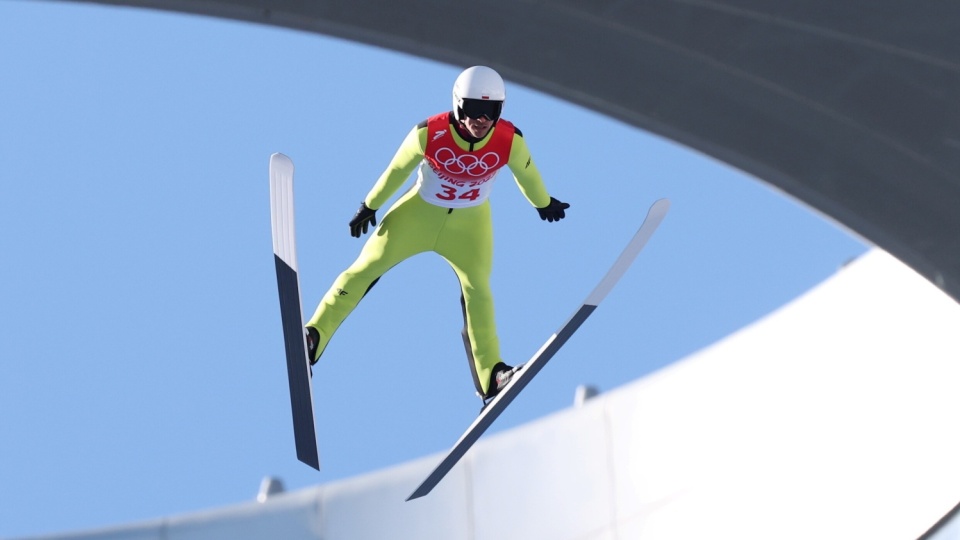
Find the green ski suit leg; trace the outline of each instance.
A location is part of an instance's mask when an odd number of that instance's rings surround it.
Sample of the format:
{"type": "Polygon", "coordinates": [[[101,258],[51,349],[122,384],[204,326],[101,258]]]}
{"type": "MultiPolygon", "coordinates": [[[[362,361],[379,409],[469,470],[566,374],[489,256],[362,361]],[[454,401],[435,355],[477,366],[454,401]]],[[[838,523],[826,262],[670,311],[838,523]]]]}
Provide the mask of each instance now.
{"type": "Polygon", "coordinates": [[[365,244],[358,258],[334,281],[307,325],[317,329],[322,337],[317,351],[322,352],[335,332],[374,283],[393,266],[414,255],[427,251],[438,252],[452,267],[460,280],[465,319],[464,338],[472,364],[475,385],[481,393],[486,393],[492,368],[501,361],[489,280],[492,268],[492,227],[489,201],[473,207],[452,210],[427,203],[413,190],[409,190],[391,207],[365,244]]]}
{"type": "Polygon", "coordinates": [[[487,393],[492,369],[501,361],[499,341],[496,329],[493,295],[489,283],[492,270],[493,245],[491,212],[489,200],[478,206],[453,210],[440,233],[434,250],[446,259],[457,275],[461,288],[461,297],[464,319],[463,338],[476,388],[483,396],[487,393]]]}

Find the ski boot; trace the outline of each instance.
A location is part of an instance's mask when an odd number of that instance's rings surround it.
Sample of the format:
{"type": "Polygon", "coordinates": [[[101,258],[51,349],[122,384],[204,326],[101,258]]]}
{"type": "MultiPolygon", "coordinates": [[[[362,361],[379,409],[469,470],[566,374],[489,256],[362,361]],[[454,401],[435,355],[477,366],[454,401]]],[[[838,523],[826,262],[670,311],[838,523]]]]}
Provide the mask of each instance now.
{"type": "Polygon", "coordinates": [[[481,411],[503,390],[508,386],[513,377],[523,366],[521,365],[514,367],[509,366],[502,362],[495,365],[491,373],[490,384],[489,383],[487,394],[480,396],[483,402],[483,406],[481,411]]]}
{"type": "Polygon", "coordinates": [[[317,363],[319,356],[316,354],[320,339],[320,334],[314,327],[306,326],[305,333],[307,348],[307,355],[309,362],[310,374],[312,378],[312,366],[317,363]]]}

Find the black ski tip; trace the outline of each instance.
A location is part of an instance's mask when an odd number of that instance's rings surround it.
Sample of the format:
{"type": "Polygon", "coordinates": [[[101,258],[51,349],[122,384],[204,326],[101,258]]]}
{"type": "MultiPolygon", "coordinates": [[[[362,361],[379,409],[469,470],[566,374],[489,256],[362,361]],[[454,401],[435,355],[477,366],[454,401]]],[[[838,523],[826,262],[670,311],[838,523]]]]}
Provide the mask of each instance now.
{"type": "Polygon", "coordinates": [[[303,463],[320,472],[319,453],[315,440],[308,439],[304,440],[302,433],[298,438],[295,433],[296,443],[297,447],[296,451],[298,460],[303,463]]]}
{"type": "Polygon", "coordinates": [[[451,460],[449,454],[446,459],[442,461],[416,489],[411,495],[407,497],[406,502],[423,497],[431,492],[459,460],[459,456],[455,459],[451,460]]]}
{"type": "Polygon", "coordinates": [[[305,459],[303,458],[300,459],[301,462],[309,466],[315,470],[319,472],[320,471],[320,467],[318,458],[312,457],[312,456],[305,459]]]}
{"type": "Polygon", "coordinates": [[[422,497],[429,493],[431,491],[428,489],[423,489],[423,485],[421,487],[414,491],[411,495],[406,498],[405,502],[409,502],[422,497]]]}

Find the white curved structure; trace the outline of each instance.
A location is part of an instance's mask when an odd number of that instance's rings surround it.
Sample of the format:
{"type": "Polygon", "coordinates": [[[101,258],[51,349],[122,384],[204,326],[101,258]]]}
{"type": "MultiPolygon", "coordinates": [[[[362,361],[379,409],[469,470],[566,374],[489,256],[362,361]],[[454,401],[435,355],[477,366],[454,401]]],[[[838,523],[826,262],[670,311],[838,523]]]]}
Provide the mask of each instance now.
{"type": "MultiPolygon", "coordinates": [[[[429,497],[405,504],[404,499],[436,462],[436,456],[358,478],[269,497],[264,501],[96,532],[59,536],[63,540],[371,539],[478,540],[511,538],[564,540],[732,538],[743,539],[906,539],[920,537],[955,505],[960,478],[960,434],[954,418],[960,407],[960,305],[886,252],[875,250],[847,266],[821,285],[762,320],[668,368],[570,409],[481,441],[429,497]]],[[[940,528],[937,539],[959,537],[956,524],[940,528]]]]}

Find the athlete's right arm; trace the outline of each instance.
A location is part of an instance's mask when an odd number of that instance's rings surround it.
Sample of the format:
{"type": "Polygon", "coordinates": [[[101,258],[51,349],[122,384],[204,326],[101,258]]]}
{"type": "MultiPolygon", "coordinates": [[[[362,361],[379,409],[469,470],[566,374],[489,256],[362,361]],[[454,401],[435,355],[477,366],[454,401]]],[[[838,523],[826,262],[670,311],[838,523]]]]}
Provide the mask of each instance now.
{"type": "Polygon", "coordinates": [[[423,160],[426,134],[426,123],[424,122],[414,127],[408,134],[388,166],[377,181],[364,200],[364,204],[373,209],[378,209],[386,203],[390,198],[406,181],[416,167],[423,160]]]}

